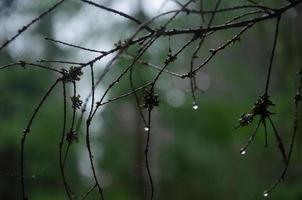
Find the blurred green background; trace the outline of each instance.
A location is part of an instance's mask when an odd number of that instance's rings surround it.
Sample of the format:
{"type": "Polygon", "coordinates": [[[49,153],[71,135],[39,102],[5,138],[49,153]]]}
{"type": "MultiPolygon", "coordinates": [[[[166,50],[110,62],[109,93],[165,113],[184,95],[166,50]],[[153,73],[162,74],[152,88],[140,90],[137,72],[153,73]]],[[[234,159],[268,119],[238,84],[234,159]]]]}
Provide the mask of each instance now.
{"type": "MultiPolygon", "coordinates": [[[[241,38],[241,42],[237,43],[221,53],[201,71],[197,75],[198,86],[205,91],[197,93],[198,110],[193,111],[189,80],[175,78],[163,73],[155,89],[160,99],[160,106],[154,110],[152,120],[152,131],[150,152],[151,168],[155,186],[155,199],[193,200],[201,199],[248,200],[263,199],[262,192],[278,178],[283,166],[273,132],[269,128],[269,148],[264,147],[264,129],[260,128],[256,138],[244,156],[239,155],[239,149],[244,145],[256,124],[246,128],[234,129],[237,120],[242,113],[249,111],[255,101],[263,92],[275,24],[273,19],[256,25],[241,38]]],[[[21,60],[32,61],[43,59],[55,60],[68,60],[86,62],[98,55],[47,42],[42,38],[46,36],[99,50],[108,50],[120,39],[124,39],[132,33],[136,27],[133,23],[107,12],[76,1],[68,1],[32,27],[0,53],[0,66],[21,60]]],[[[98,174],[104,189],[105,199],[116,200],[120,199],[129,200],[147,199],[149,192],[149,184],[146,174],[143,153],[146,135],[139,115],[134,97],[130,96],[123,99],[104,106],[93,121],[92,130],[92,145],[98,174]]],[[[16,67],[0,71],[0,199],[11,200],[20,199],[20,148],[21,132],[39,101],[48,88],[57,77],[50,72],[36,69],[16,67]]],[[[67,199],[59,171],[59,145],[63,115],[63,103],[62,90],[59,86],[48,99],[38,115],[26,144],[25,180],[28,194],[31,200],[56,200],[67,199]]],[[[302,44],[302,6],[287,12],[282,18],[270,88],[272,100],[277,104],[271,111],[278,113],[272,117],[287,147],[292,132],[293,114],[293,99],[297,82],[296,72],[302,64],[301,48],[302,44]]],[[[20,0],[0,1],[0,43],[9,38],[22,26],[57,1],[20,0]]],[[[71,154],[67,162],[67,179],[78,196],[82,196],[93,184],[85,141],[84,132],[80,132],[78,143],[72,145],[71,154]]],[[[268,198],[278,200],[295,200],[302,199],[302,136],[299,130],[292,161],[286,179],[268,198]]],[[[98,1],[97,2],[136,16],[143,21],[167,9],[178,8],[174,1],[129,0],[98,1]]],[[[169,43],[168,38],[161,38],[147,52],[144,59],[161,66],[167,56],[169,43]]],[[[199,63],[208,55],[208,49],[215,47],[233,36],[239,30],[229,30],[214,34],[206,42],[200,53],[199,63]]],[[[102,82],[96,92],[98,97],[117,75],[126,67],[130,60],[121,58],[102,82]]],[[[134,69],[135,85],[139,86],[150,81],[155,77],[156,71],[138,64],[134,69]]],[[[192,45],[168,68],[173,71],[184,72],[189,70],[190,56],[196,45],[192,45]]],[[[183,13],[168,28],[184,28],[201,24],[200,16],[183,13]]],[[[109,99],[130,91],[128,75],[111,91],[109,99]]],[[[89,92],[89,70],[84,70],[84,76],[78,84],[79,92],[83,99],[89,92]]],[[[169,39],[173,53],[191,37],[187,36],[176,36],[169,39]]],[[[227,14],[217,15],[214,23],[218,24],[241,13],[235,11],[233,15],[227,14]]],[[[108,59],[95,63],[96,77],[101,74],[108,59]]],[[[247,0],[237,1],[222,1],[221,7],[246,4],[247,0]]],[[[273,7],[285,5],[286,1],[274,1],[258,1],[273,7]]],[[[204,0],[205,9],[212,9],[216,1],[204,0]]],[[[160,26],[167,18],[156,21],[153,26],[160,26]]],[[[96,192],[86,199],[98,199],[96,192]]],[[[55,68],[68,67],[58,64],[51,64],[55,68]]],[[[72,95],[71,84],[68,90],[68,96],[72,95]]],[[[198,8],[198,4],[191,4],[191,8],[198,8]]]]}

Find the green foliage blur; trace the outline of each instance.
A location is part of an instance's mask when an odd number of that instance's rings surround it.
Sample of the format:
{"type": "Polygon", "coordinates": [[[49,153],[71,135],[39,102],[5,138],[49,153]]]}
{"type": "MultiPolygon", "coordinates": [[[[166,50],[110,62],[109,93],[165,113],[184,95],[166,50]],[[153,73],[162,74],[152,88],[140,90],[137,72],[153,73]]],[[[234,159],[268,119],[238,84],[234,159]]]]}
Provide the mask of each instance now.
{"type": "MultiPolygon", "coordinates": [[[[164,73],[155,87],[160,99],[160,106],[155,108],[152,117],[150,156],[151,169],[155,186],[155,199],[161,200],[168,199],[180,200],[187,199],[197,200],[201,199],[248,200],[263,199],[262,192],[277,179],[283,167],[282,158],[280,154],[271,128],[269,128],[269,147],[264,148],[264,129],[260,128],[255,140],[249,148],[246,155],[240,155],[239,150],[247,141],[255,126],[255,122],[249,127],[234,129],[237,120],[243,112],[249,111],[255,101],[264,91],[266,74],[272,43],[275,21],[271,20],[258,24],[245,34],[240,41],[221,53],[201,71],[197,75],[198,86],[204,91],[197,93],[198,110],[192,110],[192,96],[190,92],[189,80],[172,77],[164,73]]],[[[93,121],[92,144],[98,175],[104,190],[105,199],[116,200],[137,200],[148,199],[150,188],[145,168],[144,151],[146,136],[134,96],[130,96],[104,106],[93,121]]],[[[0,70],[0,199],[11,200],[20,199],[20,144],[22,131],[38,103],[49,87],[58,78],[55,74],[38,69],[16,67],[0,70]]],[[[60,84],[50,96],[41,110],[26,143],[25,154],[25,177],[27,192],[31,200],[60,200],[67,199],[59,169],[59,143],[62,129],[63,107],[62,88],[60,84]]],[[[301,47],[302,43],[302,8],[300,7],[285,14],[282,18],[270,88],[271,98],[277,105],[271,109],[275,114],[273,119],[286,143],[287,150],[293,126],[293,100],[297,83],[297,72],[302,63],[301,47]]],[[[81,51],[44,41],[43,36],[61,39],[55,32],[56,23],[61,23],[67,27],[73,23],[72,19],[85,9],[97,12],[104,11],[73,1],[65,3],[58,9],[30,28],[23,38],[19,38],[15,41],[31,39],[32,43],[21,50],[14,50],[19,47],[11,45],[0,53],[0,66],[21,60],[58,59],[87,61],[85,55],[81,51]],[[44,50],[38,53],[34,50],[42,45],[44,50]]],[[[67,178],[76,194],[80,197],[93,185],[93,181],[86,148],[83,122],[83,129],[79,136],[79,142],[72,145],[70,156],[67,161],[67,178]]],[[[87,30],[81,30],[81,23],[69,27],[80,40],[78,44],[93,44],[84,42],[104,37],[99,44],[101,51],[104,43],[112,44],[130,35],[136,26],[127,20],[117,21],[104,25],[103,19],[98,19],[101,27],[91,27],[87,30]]],[[[302,134],[299,130],[292,161],[285,181],[271,194],[270,199],[279,200],[295,200],[302,199],[302,134]]],[[[25,16],[31,19],[56,1],[29,1],[15,0],[10,3],[0,3],[0,23],[10,20],[12,15],[25,16]]],[[[169,43],[168,38],[160,38],[142,58],[161,67],[168,53],[169,43]]],[[[208,54],[208,49],[219,46],[222,42],[232,37],[239,30],[230,30],[214,34],[206,41],[196,62],[201,62],[208,54]]],[[[157,72],[138,63],[134,68],[134,82],[137,87],[152,81],[157,72]]],[[[199,16],[183,13],[167,28],[185,28],[203,23],[199,16]]],[[[113,67],[97,91],[101,93],[111,82],[129,63],[129,58],[121,58],[113,67]]],[[[193,45],[170,66],[169,70],[181,72],[189,71],[190,57],[196,46],[193,45]]],[[[127,75],[110,93],[108,99],[121,95],[131,90],[127,75]]],[[[132,14],[144,21],[150,17],[142,5],[142,1],[129,1],[135,9],[132,14]]],[[[176,36],[170,38],[170,47],[174,53],[190,36],[176,36]]],[[[87,75],[79,88],[82,100],[90,88],[87,75]]],[[[0,43],[11,36],[15,32],[0,28],[0,43]]],[[[223,1],[221,7],[247,3],[247,1],[223,1]]],[[[222,23],[231,16],[223,14],[214,19],[216,24],[222,23]]],[[[105,64],[101,62],[96,64],[96,78],[101,74],[105,64]]],[[[285,1],[267,1],[263,4],[277,6],[284,5],[285,1]]],[[[204,1],[205,9],[213,8],[215,1],[204,1]]],[[[118,4],[117,0],[100,2],[110,6],[118,4]]],[[[99,199],[96,191],[86,199],[99,199]]],[[[71,84],[68,90],[68,97],[72,95],[71,84]]],[[[128,54],[135,54],[136,49],[130,49],[128,54]]],[[[67,66],[55,65],[58,69],[67,66]]],[[[143,97],[142,90],[137,96],[143,97]]],[[[67,115],[70,121],[71,110],[67,115]]],[[[157,24],[164,23],[164,19],[157,24]]],[[[72,102],[68,102],[69,109],[72,102]]],[[[88,69],[84,73],[89,74],[88,69]]]]}

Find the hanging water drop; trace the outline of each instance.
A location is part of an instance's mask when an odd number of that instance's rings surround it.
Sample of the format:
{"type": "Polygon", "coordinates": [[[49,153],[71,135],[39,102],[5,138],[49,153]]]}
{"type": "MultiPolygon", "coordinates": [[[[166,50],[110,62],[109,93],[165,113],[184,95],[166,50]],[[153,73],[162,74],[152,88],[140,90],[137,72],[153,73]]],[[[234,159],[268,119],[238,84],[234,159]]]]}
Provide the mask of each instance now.
{"type": "Polygon", "coordinates": [[[145,126],[147,127],[144,127],[144,131],[147,131],[145,132],[149,131],[149,127],[145,126]]]}
{"type": "Polygon", "coordinates": [[[198,105],[194,102],[193,103],[193,107],[192,105],[193,110],[197,110],[198,109],[198,105]]]}
{"type": "Polygon", "coordinates": [[[243,149],[241,149],[240,152],[241,155],[245,155],[246,153],[247,152],[243,149]]]}
{"type": "Polygon", "coordinates": [[[263,194],[264,197],[268,197],[269,193],[268,195],[268,191],[264,191],[263,194]]]}

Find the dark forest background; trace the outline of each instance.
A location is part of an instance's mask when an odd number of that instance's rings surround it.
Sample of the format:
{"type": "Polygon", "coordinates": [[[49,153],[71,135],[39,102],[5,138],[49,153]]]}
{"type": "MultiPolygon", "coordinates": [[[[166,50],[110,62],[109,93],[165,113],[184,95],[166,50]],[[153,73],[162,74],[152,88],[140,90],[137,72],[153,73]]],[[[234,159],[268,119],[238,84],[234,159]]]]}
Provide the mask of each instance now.
{"type": "MultiPolygon", "coordinates": [[[[154,112],[152,121],[153,127],[153,134],[151,142],[151,167],[154,179],[156,200],[208,199],[253,200],[262,198],[263,190],[275,181],[283,167],[275,140],[269,128],[269,147],[264,147],[264,131],[261,127],[257,137],[244,156],[240,155],[239,149],[247,140],[256,124],[246,128],[234,129],[238,118],[244,111],[248,110],[263,91],[272,43],[275,21],[269,20],[258,24],[242,37],[241,41],[219,55],[205,68],[197,74],[197,83],[203,91],[197,93],[198,110],[193,110],[189,81],[165,75],[159,80],[156,88],[159,93],[160,105],[154,112]]],[[[108,49],[120,39],[126,38],[136,28],[133,23],[114,15],[75,1],[68,1],[55,11],[48,15],[32,27],[13,43],[0,53],[0,66],[21,60],[58,59],[80,61],[95,57],[96,55],[45,41],[44,36],[50,37],[101,50],[108,49]]],[[[137,109],[134,97],[130,96],[120,101],[116,101],[103,107],[94,121],[92,131],[92,146],[94,150],[97,169],[103,186],[106,199],[138,200],[144,198],[148,186],[143,157],[145,134],[137,109]]],[[[57,76],[47,71],[18,67],[0,71],[0,199],[12,200],[20,198],[20,163],[19,158],[21,133],[36,104],[57,76]]],[[[28,138],[26,149],[25,177],[31,200],[62,200],[66,197],[59,170],[58,145],[61,133],[63,100],[61,87],[57,89],[47,100],[38,117],[28,138]]],[[[296,73],[302,64],[301,48],[302,44],[302,11],[301,6],[286,12],[281,21],[271,86],[272,99],[277,105],[271,110],[277,114],[272,116],[287,146],[293,125],[293,99],[297,82],[296,73]]],[[[22,26],[56,1],[18,0],[0,1],[0,43],[8,38],[22,26]]],[[[84,142],[84,133],[79,133],[79,142],[72,145],[71,152],[66,169],[69,181],[76,192],[80,194],[88,190],[93,181],[84,142]]],[[[293,200],[302,199],[302,135],[299,129],[292,162],[285,181],[272,193],[271,200],[293,200]]],[[[98,1],[109,7],[124,9],[143,21],[155,14],[151,1],[116,1],[98,1]]],[[[162,63],[168,52],[168,38],[163,38],[152,47],[144,57],[156,64],[162,63]]],[[[236,32],[231,30],[218,33],[207,41],[201,51],[201,57],[207,53],[210,48],[231,37],[236,32]]],[[[183,13],[177,18],[170,27],[187,27],[201,23],[201,18],[183,13]]],[[[128,59],[124,58],[116,63],[97,91],[101,94],[103,90],[122,69],[128,59]]],[[[191,49],[184,53],[169,69],[188,69],[191,49]]],[[[137,70],[135,79],[136,83],[144,83],[154,75],[154,71],[142,67],[137,70]]],[[[89,76],[84,76],[80,83],[79,90],[81,97],[85,98],[89,91],[89,76]]],[[[109,94],[111,98],[130,90],[126,79],[109,94]]],[[[171,37],[171,48],[175,49],[185,43],[183,37],[171,37]]],[[[233,1],[222,1],[221,7],[227,7],[248,1],[233,1]]],[[[102,72],[105,62],[95,63],[96,76],[102,72]]],[[[263,4],[274,6],[282,5],[285,1],[263,1],[263,4]]],[[[215,18],[215,23],[219,23],[229,16],[222,14],[215,18]]],[[[205,9],[213,8],[214,1],[204,1],[205,9]]],[[[177,6],[171,1],[166,6],[177,6]]],[[[97,199],[94,194],[87,199],[97,199]]],[[[71,88],[68,88],[68,96],[71,96],[71,88]]],[[[61,65],[53,65],[59,69],[61,65]]]]}

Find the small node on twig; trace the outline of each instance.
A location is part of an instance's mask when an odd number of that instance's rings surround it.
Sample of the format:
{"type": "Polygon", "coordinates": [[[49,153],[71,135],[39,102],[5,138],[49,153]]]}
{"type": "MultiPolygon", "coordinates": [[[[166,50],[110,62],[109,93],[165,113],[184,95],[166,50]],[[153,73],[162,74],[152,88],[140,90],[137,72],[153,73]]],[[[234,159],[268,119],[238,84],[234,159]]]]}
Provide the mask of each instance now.
{"type": "Polygon", "coordinates": [[[131,40],[129,39],[127,39],[123,41],[121,40],[120,40],[116,43],[113,45],[117,48],[122,49],[127,49],[129,46],[131,40]]]}
{"type": "Polygon", "coordinates": [[[162,26],[156,30],[155,35],[158,37],[162,35],[162,33],[163,35],[166,29],[165,26],[162,26]]]}
{"type": "Polygon", "coordinates": [[[164,62],[165,65],[167,65],[172,62],[176,60],[177,58],[178,57],[169,53],[167,56],[166,60],[164,62]]]}
{"type": "MultiPolygon", "coordinates": [[[[100,107],[102,105],[100,101],[99,101],[95,103],[97,107],[100,107]]],[[[85,109],[85,111],[86,111],[86,110],[85,109]]]]}
{"type": "Polygon", "coordinates": [[[21,60],[20,62],[20,66],[24,69],[26,69],[25,65],[26,67],[26,62],[21,60]]]}
{"type": "Polygon", "coordinates": [[[211,53],[214,53],[216,51],[213,47],[212,49],[209,49],[210,54],[211,53]]]}
{"type": "Polygon", "coordinates": [[[78,142],[78,135],[74,129],[70,129],[66,136],[66,142],[67,140],[69,144],[71,144],[75,142],[78,142]]]}
{"type": "Polygon", "coordinates": [[[114,43],[114,46],[118,48],[120,48],[122,44],[121,40],[117,41],[119,42],[114,43]]]}
{"type": "Polygon", "coordinates": [[[18,33],[21,33],[28,27],[24,26],[18,30],[18,33]]]}

